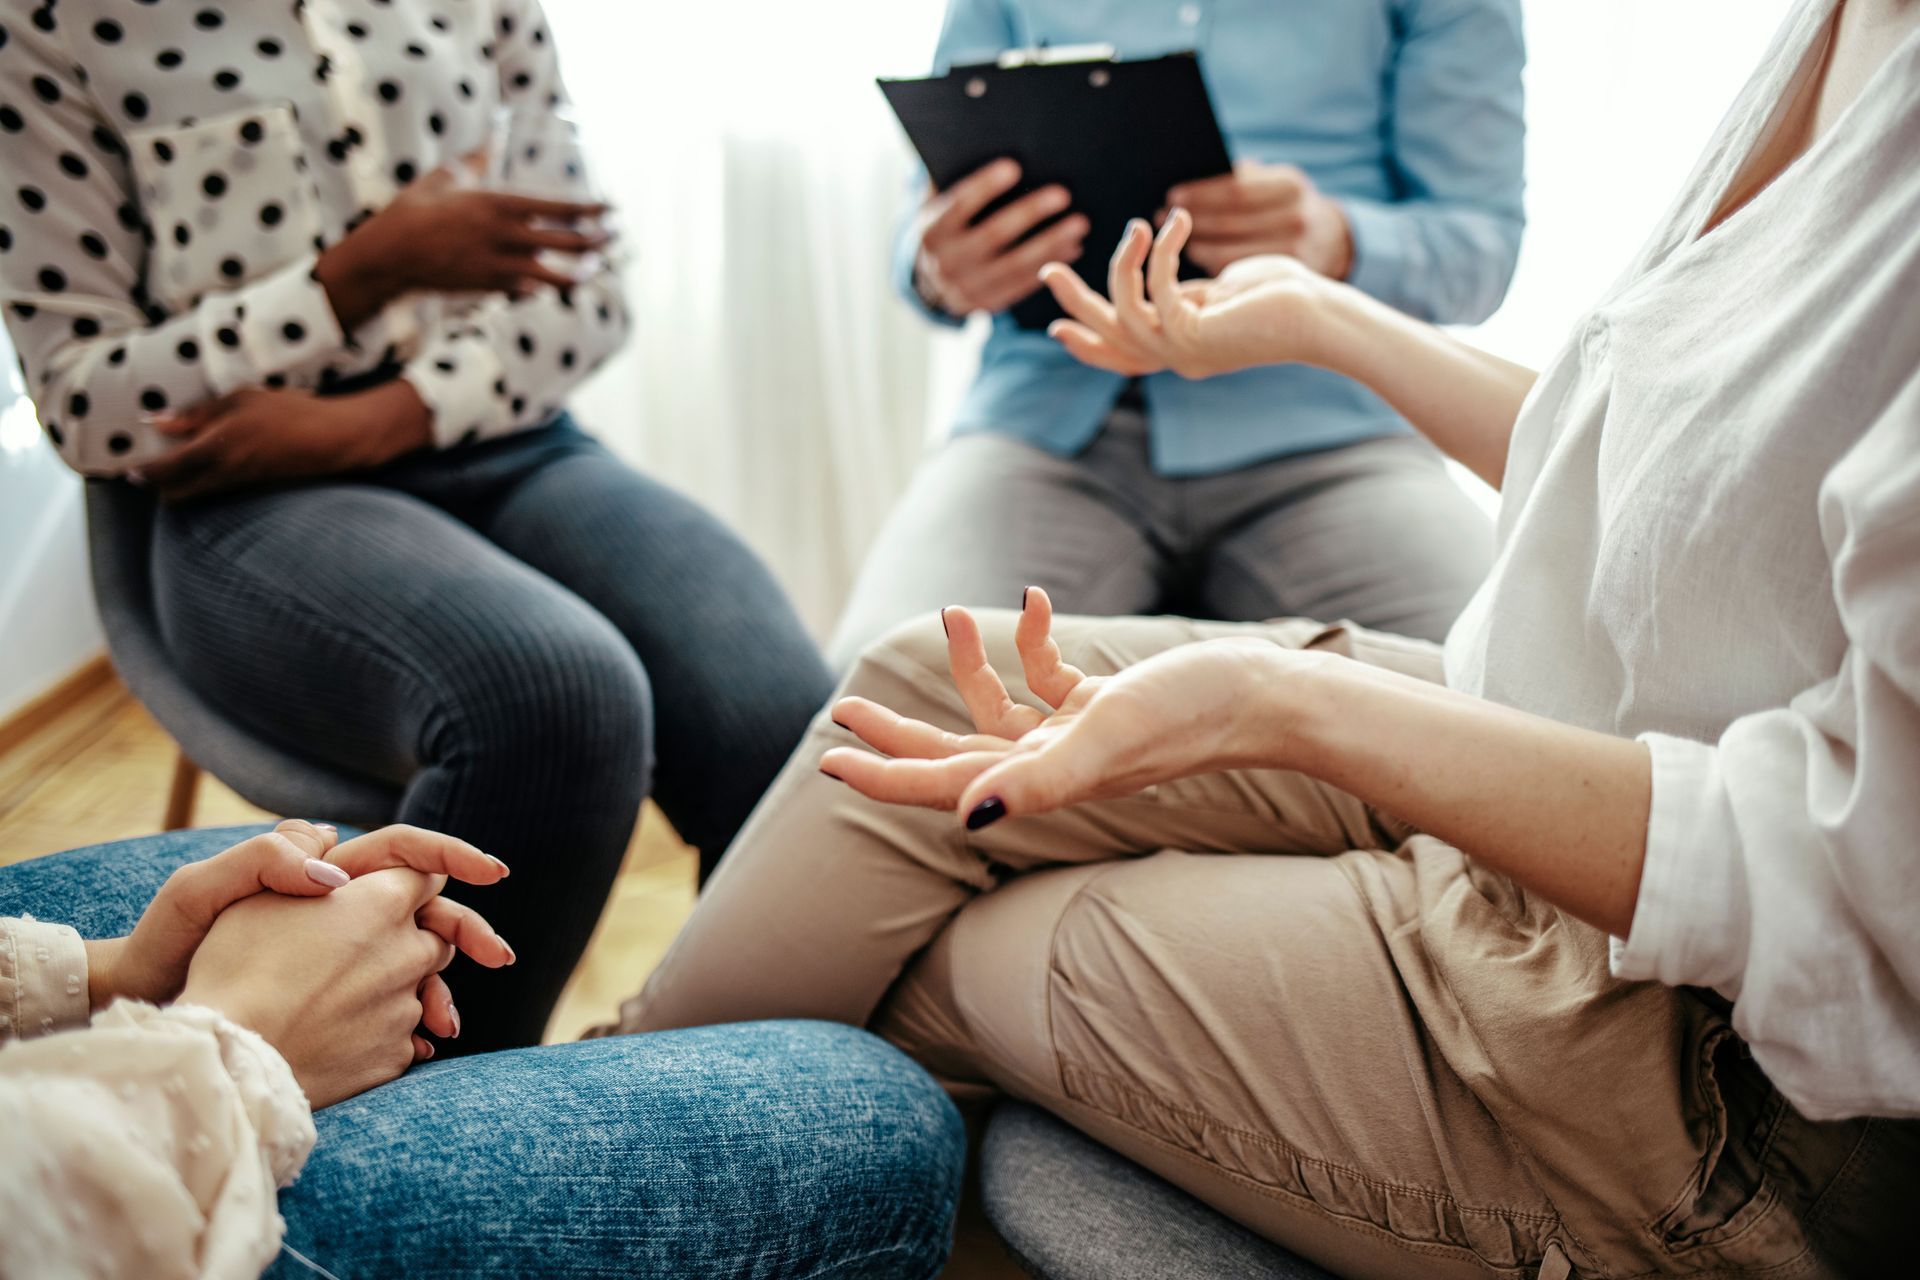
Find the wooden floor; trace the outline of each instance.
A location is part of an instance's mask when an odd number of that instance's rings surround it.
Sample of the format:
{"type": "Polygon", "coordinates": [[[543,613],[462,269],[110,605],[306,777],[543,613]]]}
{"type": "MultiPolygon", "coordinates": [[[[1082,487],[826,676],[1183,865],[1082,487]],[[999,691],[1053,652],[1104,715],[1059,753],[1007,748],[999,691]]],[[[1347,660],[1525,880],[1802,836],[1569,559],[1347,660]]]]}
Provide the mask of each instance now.
{"type": "MultiPolygon", "coordinates": [[[[102,663],[86,669],[44,706],[13,717],[0,733],[0,865],[74,847],[150,834],[162,825],[176,754],[173,742],[102,663]]],[[[584,1028],[612,1017],[620,1001],[636,992],[694,903],[696,858],[651,804],[643,813],[598,929],[547,1029],[548,1042],[574,1040],[584,1028]]],[[[1020,1275],[972,1204],[962,1213],[956,1256],[941,1280],[1013,1280],[1020,1275]]],[[[194,826],[223,826],[271,819],[212,778],[200,780],[194,826]]]]}

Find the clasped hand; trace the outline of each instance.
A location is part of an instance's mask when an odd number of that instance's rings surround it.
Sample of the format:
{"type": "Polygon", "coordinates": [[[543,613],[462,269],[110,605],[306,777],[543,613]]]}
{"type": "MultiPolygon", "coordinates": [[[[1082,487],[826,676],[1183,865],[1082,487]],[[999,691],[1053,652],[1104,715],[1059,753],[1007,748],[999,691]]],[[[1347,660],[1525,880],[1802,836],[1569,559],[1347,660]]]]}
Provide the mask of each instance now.
{"type": "Polygon", "coordinates": [[[943,610],[952,678],[973,722],[974,733],[956,733],[900,714],[860,697],[841,699],[832,717],[874,749],[836,748],[824,754],[821,771],[880,801],[959,811],[974,830],[1007,816],[1045,812],[1092,800],[1129,795],[1161,782],[1227,769],[1284,763],[1289,680],[1326,656],[1287,650],[1261,639],[1201,641],[1169,650],[1111,676],[1090,676],[1065,661],[1052,634],[1052,605],[1045,592],[1034,586],[1026,594],[1014,637],[1027,687],[1050,711],[1016,701],[989,660],[977,621],[962,607],[943,610]]]}
{"type": "Polygon", "coordinates": [[[212,1008],[258,1033],[283,1055],[314,1106],[323,1106],[392,1078],[434,1051],[420,1030],[444,1039],[459,1035],[459,1016],[441,972],[457,951],[492,969],[514,962],[513,950],[476,911],[438,896],[449,878],[476,885],[494,884],[508,874],[505,864],[456,838],[398,825],[340,844],[334,828],[291,819],[212,858],[181,867],[167,879],[127,938],[87,942],[90,1002],[98,1009],[118,996],[161,1003],[176,999],[212,1008]]]}

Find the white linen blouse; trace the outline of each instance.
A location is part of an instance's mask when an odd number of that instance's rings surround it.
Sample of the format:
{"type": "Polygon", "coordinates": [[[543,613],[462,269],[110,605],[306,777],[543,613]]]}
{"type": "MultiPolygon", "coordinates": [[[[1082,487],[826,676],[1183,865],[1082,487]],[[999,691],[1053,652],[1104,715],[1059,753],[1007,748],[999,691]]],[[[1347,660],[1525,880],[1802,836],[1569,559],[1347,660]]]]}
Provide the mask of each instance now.
{"type": "Polygon", "coordinates": [[[0,1224],[0,1277],[138,1277],[142,1280],[254,1280],[278,1253],[285,1226],[277,1211],[277,1188],[293,1182],[316,1141],[309,1105],[286,1063],[264,1040],[207,1009],[179,1003],[163,1009],[122,999],[89,1021],[85,951],[73,929],[26,918],[0,919],[0,1224]]]}
{"type": "MultiPolygon", "coordinates": [[[[427,403],[441,448],[531,427],[553,416],[572,388],[624,341],[627,319],[615,269],[606,263],[574,289],[464,300],[406,296],[351,334],[343,332],[313,269],[319,253],[420,175],[518,136],[504,121],[566,108],[553,40],[537,0],[301,0],[272,4],[209,0],[0,0],[0,304],[44,427],[65,460],[86,474],[122,474],[172,447],[142,418],[253,385],[321,388],[377,369],[403,374],[427,403]]],[[[579,153],[556,146],[534,159],[516,149],[513,189],[587,199],[593,190],[579,153]]]]}
{"type": "Polygon", "coordinates": [[[1643,740],[1653,753],[1652,808],[1636,917],[1612,955],[1618,976],[1714,988],[1733,1000],[1733,1022],[1774,1084],[1807,1116],[1920,1115],[1920,36],[1906,39],[1834,127],[1751,201],[1710,232],[1702,230],[1823,56],[1837,0],[1801,0],[1652,240],[1544,372],[1515,425],[1494,571],[1447,640],[1450,684],[1557,720],[1643,740]]]}

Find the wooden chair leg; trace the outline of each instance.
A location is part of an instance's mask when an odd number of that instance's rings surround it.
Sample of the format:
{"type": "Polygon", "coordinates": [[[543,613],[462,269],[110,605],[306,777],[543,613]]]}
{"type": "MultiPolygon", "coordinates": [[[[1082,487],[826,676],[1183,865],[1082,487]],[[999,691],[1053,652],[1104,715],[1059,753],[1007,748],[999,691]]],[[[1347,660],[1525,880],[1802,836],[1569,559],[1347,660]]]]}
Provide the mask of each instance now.
{"type": "Polygon", "coordinates": [[[165,814],[164,829],[169,831],[182,829],[192,825],[198,786],[202,770],[180,751],[175,762],[165,814]]]}

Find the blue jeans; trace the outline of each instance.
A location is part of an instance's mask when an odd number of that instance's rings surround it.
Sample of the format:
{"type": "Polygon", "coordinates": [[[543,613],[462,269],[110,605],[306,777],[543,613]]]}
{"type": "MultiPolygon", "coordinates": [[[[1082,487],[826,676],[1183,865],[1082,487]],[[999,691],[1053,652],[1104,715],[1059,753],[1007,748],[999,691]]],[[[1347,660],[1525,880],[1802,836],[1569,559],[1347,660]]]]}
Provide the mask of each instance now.
{"type": "Polygon", "coordinates": [[[741,541],[696,504],[620,462],[564,415],[546,427],[461,449],[414,455],[375,471],[161,508],[153,540],[155,604],[168,653],[189,684],[231,718],[296,755],[391,786],[400,798],[395,820],[461,836],[509,862],[514,875],[499,887],[449,891],[485,913],[518,952],[520,963],[499,973],[457,962],[466,1032],[454,1052],[534,1044],[599,915],[649,790],[681,836],[700,850],[703,875],[717,861],[832,689],[829,671],[777,583],[741,541]]]}
{"type": "MultiPolygon", "coordinates": [[[[771,1022],[611,1039],[438,1061],[315,1115],[320,1140],[299,1181],[280,1196],[288,1247],[267,1274],[277,1279],[316,1275],[288,1249],[338,1277],[562,1276],[906,1278],[935,1276],[947,1257],[965,1153],[959,1114],[930,1076],[865,1032],[823,1023],[771,1022]]],[[[0,868],[0,916],[26,913],[72,924],[89,938],[125,933],[169,871],[243,839],[257,827],[180,833],[80,850],[0,868]]]]}

